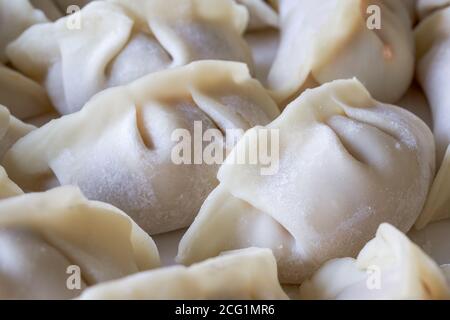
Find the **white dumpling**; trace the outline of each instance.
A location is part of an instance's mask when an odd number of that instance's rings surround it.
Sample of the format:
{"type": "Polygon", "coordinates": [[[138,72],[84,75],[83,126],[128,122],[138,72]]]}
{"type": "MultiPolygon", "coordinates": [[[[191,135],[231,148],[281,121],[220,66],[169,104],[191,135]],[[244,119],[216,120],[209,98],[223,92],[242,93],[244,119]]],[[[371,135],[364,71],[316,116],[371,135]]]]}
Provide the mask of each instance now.
{"type": "Polygon", "coordinates": [[[181,6],[179,0],[111,0],[109,1],[95,1],[87,5],[78,13],[81,24],[77,30],[76,17],[69,16],[52,23],[36,25],[30,28],[15,41],[8,46],[7,54],[13,65],[26,75],[45,86],[54,105],[60,113],[66,114],[78,111],[96,93],[108,87],[126,84],[149,73],[186,64],[192,61],[210,59],[240,61],[252,64],[251,53],[242,36],[248,20],[248,13],[245,7],[228,0],[185,0],[181,6]]]}
{"type": "Polygon", "coordinates": [[[32,125],[26,124],[16,118],[10,114],[9,110],[5,106],[0,105],[0,159],[2,159],[4,155],[9,149],[16,141],[30,132],[36,128],[32,125]]]}
{"type": "Polygon", "coordinates": [[[450,6],[449,8],[438,11],[421,22],[416,29],[417,56],[418,60],[417,71],[418,79],[430,103],[434,126],[434,133],[436,141],[437,155],[438,164],[441,161],[450,142],[450,111],[449,107],[450,103],[450,92],[445,84],[450,82],[450,6]]]}
{"type": "Polygon", "coordinates": [[[3,63],[7,61],[5,50],[7,45],[18,37],[24,31],[29,27],[37,23],[42,23],[48,21],[43,12],[34,8],[28,0],[0,0],[0,63],[3,63]]]}
{"type": "Polygon", "coordinates": [[[130,219],[126,214],[112,206],[101,202],[89,201],[74,187],[61,187],[42,193],[33,193],[16,196],[0,201],[0,298],[26,299],[51,298],[55,299],[73,297],[81,292],[67,290],[66,281],[69,276],[66,272],[69,265],[79,266],[83,284],[89,286],[101,282],[115,279],[159,266],[159,256],[155,245],[151,238],[130,219]]]}
{"type": "Polygon", "coordinates": [[[195,220],[181,240],[178,255],[178,261],[189,264],[216,255],[225,250],[254,246],[271,248],[277,258],[281,281],[285,283],[299,283],[326,261],[334,257],[354,256],[373,235],[381,222],[389,222],[404,232],[409,230],[422,210],[434,172],[434,144],[432,135],[425,123],[404,109],[375,101],[358,80],[338,80],[307,91],[289,105],[277,119],[264,128],[255,128],[248,131],[232,151],[218,172],[219,185],[207,198],[195,220]],[[259,160],[256,165],[236,163],[235,159],[250,151],[249,146],[258,146],[265,142],[257,137],[270,130],[279,132],[279,161],[272,157],[273,174],[261,174],[268,166],[259,160]]]}
{"type": "Polygon", "coordinates": [[[423,19],[432,13],[440,9],[450,6],[450,0],[417,0],[417,12],[419,16],[420,19],[423,19]]]}
{"type": "Polygon", "coordinates": [[[321,1],[299,0],[280,0],[280,20],[281,38],[278,53],[268,77],[268,84],[278,101],[285,105],[306,88],[338,79],[357,77],[377,100],[385,102],[395,102],[401,98],[407,90],[413,77],[414,69],[414,43],[411,17],[403,1],[383,0],[372,1],[356,0],[325,0],[321,1]],[[370,15],[365,13],[370,4],[375,4],[381,9],[381,29],[370,30],[367,25],[370,15]]]}
{"type": "Polygon", "coordinates": [[[50,101],[44,88],[42,88],[39,84],[17,72],[1,64],[0,65],[0,104],[4,105],[8,107],[12,115],[24,121],[30,121],[38,117],[49,114],[54,114],[50,101]]]}
{"type": "Polygon", "coordinates": [[[175,266],[144,272],[121,279],[101,284],[90,288],[84,291],[79,299],[172,299],[176,300],[221,299],[255,299],[259,300],[266,299],[288,299],[278,282],[276,261],[270,250],[266,249],[249,248],[249,249],[226,253],[222,256],[204,261],[191,267],[175,266]]]}
{"type": "Polygon", "coordinates": [[[312,277],[304,282],[300,288],[300,299],[450,299],[450,288],[447,283],[445,276],[437,264],[403,234],[391,225],[387,224],[381,224],[375,238],[367,243],[358,256],[356,260],[352,258],[342,258],[329,261],[322,266],[312,277]]]}
{"type": "Polygon", "coordinates": [[[12,179],[25,190],[37,190],[54,185],[55,178],[63,185],[70,184],[78,186],[88,198],[110,203],[125,211],[143,228],[151,234],[160,233],[186,227],[191,223],[202,203],[211,190],[217,185],[216,175],[220,162],[209,164],[205,161],[194,165],[194,152],[190,157],[191,163],[175,164],[172,156],[180,142],[172,137],[176,130],[185,130],[193,140],[189,147],[194,143],[196,122],[203,130],[200,135],[209,129],[216,129],[217,136],[212,138],[211,143],[204,142],[202,151],[212,144],[217,144],[219,150],[235,145],[233,141],[227,146],[231,139],[226,129],[248,130],[254,126],[267,124],[279,115],[279,110],[260,83],[250,77],[247,67],[241,63],[218,61],[198,61],[185,66],[148,75],[126,86],[109,89],[97,95],[80,111],[53,121],[31,133],[16,143],[5,156],[4,165],[12,179]]]}

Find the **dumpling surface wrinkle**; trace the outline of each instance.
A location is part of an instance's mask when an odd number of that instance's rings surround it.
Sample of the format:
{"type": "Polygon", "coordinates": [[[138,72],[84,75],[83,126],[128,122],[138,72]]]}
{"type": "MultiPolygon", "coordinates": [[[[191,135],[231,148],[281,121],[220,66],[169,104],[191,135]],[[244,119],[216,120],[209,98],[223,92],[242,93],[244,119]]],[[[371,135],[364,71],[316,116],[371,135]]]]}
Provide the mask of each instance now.
{"type": "Polygon", "coordinates": [[[391,225],[387,224],[381,224],[375,238],[367,243],[358,256],[356,260],[352,258],[343,258],[331,260],[326,263],[309,279],[304,282],[300,288],[300,299],[450,299],[450,288],[446,282],[445,276],[437,264],[403,234],[391,225]]]}
{"type": "Polygon", "coordinates": [[[208,196],[194,222],[181,240],[177,260],[185,265],[217,255],[223,251],[251,246],[271,248],[276,256],[282,283],[299,283],[328,259],[345,256],[355,256],[365,243],[373,236],[380,223],[389,222],[404,232],[409,230],[421,212],[434,172],[434,144],[432,135],[425,123],[411,113],[401,108],[377,102],[356,79],[335,81],[307,91],[289,105],[279,117],[264,128],[258,127],[248,130],[229,155],[218,172],[219,186],[208,196]],[[248,147],[264,143],[260,133],[264,129],[277,132],[279,136],[278,169],[274,174],[261,174],[266,165],[259,161],[256,165],[236,163],[235,159],[249,153],[248,147]]]}
{"type": "Polygon", "coordinates": [[[6,172],[3,167],[0,166],[0,199],[2,199],[18,195],[23,194],[23,192],[14,182],[10,180],[6,172]]]}
{"type": "Polygon", "coordinates": [[[417,0],[417,12],[419,16],[420,20],[425,18],[436,11],[447,7],[450,6],[450,0],[417,0]]]}
{"type": "Polygon", "coordinates": [[[0,297],[15,299],[50,299],[72,298],[80,294],[79,290],[68,290],[66,284],[69,276],[67,266],[79,266],[82,286],[88,286],[159,266],[159,256],[155,245],[151,238],[141,229],[123,212],[108,204],[87,200],[76,187],[59,187],[43,193],[31,193],[5,199],[0,202],[0,297]]]}
{"type": "Polygon", "coordinates": [[[24,31],[29,27],[37,23],[42,23],[48,21],[43,12],[34,8],[28,0],[0,0],[0,63],[6,62],[7,58],[5,54],[5,50],[7,45],[18,37],[24,31]]]}
{"type": "Polygon", "coordinates": [[[438,164],[443,159],[445,151],[450,143],[450,91],[446,84],[450,82],[450,6],[429,16],[419,24],[415,31],[418,63],[417,68],[417,72],[418,80],[427,96],[432,112],[434,127],[434,133],[436,141],[437,155],[438,164]]]}
{"type": "Polygon", "coordinates": [[[280,0],[280,20],[281,38],[278,52],[268,77],[268,85],[279,102],[284,106],[306,88],[319,85],[336,79],[358,78],[377,100],[390,103],[398,101],[408,89],[414,74],[414,42],[411,17],[406,9],[404,1],[380,0],[376,1],[356,0],[325,0],[321,1],[299,0],[280,0]],[[377,5],[381,10],[381,29],[373,29],[378,26],[375,21],[372,26],[371,14],[366,13],[371,4],[377,5]]]}
{"type": "Polygon", "coordinates": [[[245,250],[227,253],[219,257],[207,260],[189,267],[179,266],[168,267],[151,271],[144,272],[121,279],[101,284],[90,288],[84,291],[80,298],[85,299],[209,299],[288,299],[278,282],[276,261],[269,249],[250,248],[245,250]]]}
{"type": "Polygon", "coordinates": [[[44,88],[34,81],[11,69],[1,64],[0,65],[0,104],[7,106],[12,115],[24,121],[32,120],[32,119],[52,112],[52,107],[50,101],[44,88]]]}
{"type": "Polygon", "coordinates": [[[251,52],[242,36],[248,22],[248,11],[242,6],[228,0],[184,0],[181,5],[179,0],[113,0],[91,2],[80,11],[80,28],[69,23],[70,16],[51,23],[37,25],[30,28],[15,41],[8,46],[7,54],[13,65],[21,72],[45,86],[54,105],[60,113],[67,114],[77,111],[96,93],[106,88],[126,84],[152,72],[187,64],[192,61],[212,59],[238,61],[252,65],[251,52]]]}
{"type": "Polygon", "coordinates": [[[0,159],[2,159],[4,155],[8,150],[16,141],[30,132],[36,128],[32,125],[26,124],[19,120],[13,116],[11,116],[9,111],[5,106],[0,105],[0,159]]]}
{"type": "Polygon", "coordinates": [[[206,153],[208,147],[215,146],[221,151],[229,143],[232,148],[234,131],[229,135],[230,129],[246,130],[258,125],[265,125],[279,116],[279,110],[260,83],[250,77],[247,67],[242,63],[219,61],[200,61],[181,67],[148,75],[126,86],[108,89],[95,96],[80,112],[57,119],[34,131],[16,143],[5,156],[4,165],[12,179],[27,191],[37,191],[53,185],[56,177],[61,185],[77,185],[88,198],[107,202],[125,211],[143,228],[151,234],[160,233],[187,227],[193,220],[205,198],[217,184],[216,175],[219,165],[193,151],[188,160],[180,163],[173,155],[178,153],[176,147],[187,142],[189,151],[201,128],[200,137],[210,129],[214,129],[216,133],[209,142],[204,141],[200,151],[206,153]],[[189,136],[181,138],[173,134],[180,131],[189,136]],[[193,157],[202,157],[199,163],[193,157]]]}

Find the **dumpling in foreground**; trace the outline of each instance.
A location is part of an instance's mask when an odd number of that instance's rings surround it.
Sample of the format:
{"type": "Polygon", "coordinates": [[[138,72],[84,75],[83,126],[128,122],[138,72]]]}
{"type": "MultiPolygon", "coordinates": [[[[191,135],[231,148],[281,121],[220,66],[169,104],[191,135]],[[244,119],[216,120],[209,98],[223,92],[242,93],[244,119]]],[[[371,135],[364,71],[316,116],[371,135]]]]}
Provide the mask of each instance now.
{"type": "Polygon", "coordinates": [[[269,249],[250,248],[245,250],[227,253],[219,257],[207,260],[190,267],[175,266],[144,272],[121,279],[94,286],[84,291],[80,299],[187,299],[255,299],[259,300],[266,299],[288,299],[278,282],[276,261],[269,249]]]}
{"type": "Polygon", "coordinates": [[[0,201],[0,299],[63,299],[78,296],[84,287],[125,276],[159,266],[159,255],[153,240],[125,214],[112,206],[104,203],[89,201],[75,187],[62,187],[43,193],[34,193],[21,195],[0,201]],[[78,287],[67,287],[71,268],[80,270],[78,287]]]}
{"type": "Polygon", "coordinates": [[[345,256],[355,256],[367,241],[373,237],[380,223],[387,222],[406,232],[411,228],[422,209],[434,174],[434,139],[426,124],[409,112],[398,107],[377,102],[357,80],[338,80],[305,92],[287,107],[277,119],[265,127],[257,127],[247,131],[218,171],[219,186],[208,196],[194,222],[181,240],[177,260],[184,264],[190,264],[219,254],[223,251],[252,246],[271,248],[276,256],[282,283],[299,283],[329,259],[345,256]],[[235,160],[250,157],[254,146],[263,147],[270,140],[271,171],[260,159],[253,164],[248,161],[244,163],[235,160]],[[267,139],[274,133],[275,138],[267,139]]]}
{"type": "Polygon", "coordinates": [[[429,16],[419,24],[415,31],[416,39],[418,65],[417,66],[417,72],[418,80],[422,87],[430,103],[434,126],[433,131],[435,136],[437,149],[438,163],[442,161],[445,152],[450,142],[450,91],[447,84],[450,83],[450,6],[429,16]]]}
{"type": "Polygon", "coordinates": [[[355,0],[323,0],[319,1],[303,0],[281,0],[279,5],[281,37],[278,53],[268,76],[268,84],[277,99],[285,105],[306,88],[316,86],[333,80],[357,77],[377,100],[393,103],[400,99],[409,87],[414,73],[414,42],[411,17],[403,1],[379,0],[375,1],[355,0]],[[369,8],[373,3],[380,9],[378,13],[369,8]]]}
{"type": "Polygon", "coordinates": [[[446,277],[437,264],[403,234],[391,225],[387,224],[381,224],[375,238],[367,243],[358,256],[356,260],[351,258],[342,258],[329,261],[322,266],[311,278],[304,282],[300,288],[300,299],[431,299],[450,299],[450,287],[446,282],[446,277]]]}
{"type": "Polygon", "coordinates": [[[88,198],[110,203],[125,211],[143,228],[151,234],[155,234],[187,227],[192,221],[205,198],[217,184],[216,174],[222,159],[208,159],[202,156],[212,147],[219,151],[234,146],[237,130],[242,135],[244,131],[258,125],[265,125],[279,116],[279,110],[260,83],[250,77],[247,67],[240,63],[217,61],[200,61],[186,66],[151,74],[126,86],[109,89],[95,96],[80,112],[57,119],[34,131],[16,143],[5,156],[4,165],[12,179],[27,191],[39,191],[59,183],[63,185],[77,185],[88,198]],[[177,151],[180,145],[188,145],[185,151],[177,151]],[[207,139],[207,133],[213,134],[207,139]]]}
{"type": "Polygon", "coordinates": [[[192,61],[210,59],[240,61],[252,65],[251,53],[242,36],[248,21],[248,12],[244,7],[228,0],[184,0],[180,6],[180,0],[111,0],[109,1],[94,1],[83,8],[80,13],[81,26],[77,27],[67,23],[72,17],[65,17],[53,23],[41,24],[31,27],[7,47],[7,54],[13,65],[24,74],[45,86],[54,105],[61,114],[67,114],[80,110],[93,95],[106,88],[127,84],[149,73],[187,64],[192,61]]]}

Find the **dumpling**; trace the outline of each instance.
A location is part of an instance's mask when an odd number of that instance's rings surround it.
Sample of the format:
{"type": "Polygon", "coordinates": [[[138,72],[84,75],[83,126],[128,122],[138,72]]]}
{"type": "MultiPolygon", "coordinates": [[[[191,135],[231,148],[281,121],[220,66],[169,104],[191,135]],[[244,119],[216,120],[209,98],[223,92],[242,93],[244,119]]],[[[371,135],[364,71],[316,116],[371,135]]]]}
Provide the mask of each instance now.
{"type": "Polygon", "coordinates": [[[420,19],[423,19],[432,13],[440,9],[450,6],[450,0],[416,0],[417,2],[417,11],[420,19]]]}
{"type": "Polygon", "coordinates": [[[417,70],[418,79],[429,100],[432,112],[437,151],[437,159],[440,164],[447,148],[450,143],[450,112],[449,108],[450,98],[450,92],[445,84],[450,82],[450,6],[449,8],[441,10],[423,20],[416,29],[416,34],[417,56],[418,61],[417,70]]]}
{"type": "Polygon", "coordinates": [[[7,54],[13,65],[21,72],[45,86],[54,105],[62,115],[77,111],[96,93],[108,87],[123,85],[152,72],[183,65],[195,60],[213,59],[239,61],[252,65],[251,53],[242,36],[248,20],[248,11],[243,7],[230,0],[185,0],[181,6],[178,0],[112,0],[110,1],[94,1],[83,8],[79,13],[82,24],[79,29],[66,26],[72,17],[65,17],[54,23],[36,25],[30,28],[7,47],[7,54]]]}
{"type": "Polygon", "coordinates": [[[19,120],[13,116],[11,116],[9,111],[5,106],[0,105],[0,159],[2,159],[4,155],[8,150],[16,141],[30,132],[36,128],[32,125],[26,124],[19,120]]]}
{"type": "Polygon", "coordinates": [[[313,87],[333,80],[357,77],[377,100],[393,103],[399,100],[408,89],[414,74],[414,42],[411,16],[405,8],[405,2],[396,0],[379,0],[375,1],[353,0],[325,0],[321,1],[299,0],[280,0],[280,20],[281,38],[278,52],[268,77],[268,84],[277,100],[285,105],[306,88],[313,87]],[[375,29],[377,20],[368,4],[376,4],[380,9],[381,17],[381,29],[375,29]]]}
{"type": "Polygon", "coordinates": [[[50,115],[55,113],[52,107],[49,99],[44,89],[39,84],[17,72],[7,67],[0,64],[0,104],[4,105],[8,107],[12,115],[24,121],[30,121],[44,115],[50,115]]]}
{"type": "Polygon", "coordinates": [[[180,242],[177,260],[186,265],[217,255],[222,251],[252,246],[272,248],[277,259],[282,283],[299,283],[327,260],[338,257],[355,255],[374,234],[380,223],[389,222],[404,232],[409,230],[422,210],[434,172],[434,144],[432,135],[426,124],[406,110],[375,101],[359,81],[355,80],[338,80],[307,91],[289,105],[277,119],[265,127],[258,127],[247,131],[218,171],[219,186],[208,196],[195,220],[180,242]],[[235,160],[251,157],[253,146],[264,147],[269,140],[271,153],[254,164],[235,160]]]}
{"type": "Polygon", "coordinates": [[[445,276],[437,264],[403,234],[391,225],[387,224],[381,224],[375,238],[367,243],[356,259],[348,258],[335,259],[327,262],[309,279],[300,286],[300,299],[450,299],[450,288],[446,282],[445,276]]]}
{"type": "Polygon", "coordinates": [[[236,0],[246,6],[249,11],[250,20],[246,31],[244,37],[251,49],[254,63],[254,69],[255,77],[264,84],[266,84],[268,74],[275,58],[278,48],[279,41],[278,18],[278,14],[275,9],[275,3],[271,3],[271,1],[259,0],[236,0]]]}
{"type": "Polygon", "coordinates": [[[172,299],[176,300],[187,299],[255,299],[259,300],[266,299],[288,299],[278,282],[276,261],[269,249],[250,248],[245,250],[230,252],[222,256],[204,261],[191,267],[175,266],[140,273],[121,279],[100,284],[84,291],[79,299],[172,299]]]}
{"type": "Polygon", "coordinates": [[[23,192],[14,182],[10,180],[6,172],[3,167],[0,166],[0,199],[8,198],[14,196],[18,195],[23,194],[23,192]]]}
{"type": "Polygon", "coordinates": [[[199,143],[198,151],[206,153],[209,147],[219,150],[231,149],[239,135],[236,131],[242,132],[259,124],[264,125],[276,118],[280,111],[260,83],[250,77],[247,67],[240,63],[220,61],[199,61],[186,66],[151,74],[126,86],[109,89],[97,95],[79,112],[51,122],[28,135],[16,143],[5,156],[4,165],[12,179],[28,192],[55,185],[55,176],[62,185],[70,184],[77,185],[88,198],[110,203],[125,211],[143,228],[151,234],[161,233],[189,226],[208,193],[217,185],[216,174],[221,161],[210,161],[194,150],[186,154],[193,144],[199,143]],[[178,146],[188,144],[185,151],[179,151],[178,146]],[[208,139],[206,133],[214,133],[208,139]]]}
{"type": "Polygon", "coordinates": [[[6,46],[12,41],[19,37],[22,32],[32,25],[39,23],[47,22],[48,21],[44,13],[34,8],[28,0],[0,0],[0,63],[3,63],[7,61],[5,53],[6,46]]]}
{"type": "Polygon", "coordinates": [[[55,299],[72,298],[80,294],[79,288],[118,278],[159,266],[159,255],[153,240],[125,214],[112,206],[104,203],[89,201],[74,187],[61,187],[42,193],[33,193],[21,195],[0,201],[0,299],[55,299]],[[70,268],[79,268],[79,287],[67,288],[70,268]]]}

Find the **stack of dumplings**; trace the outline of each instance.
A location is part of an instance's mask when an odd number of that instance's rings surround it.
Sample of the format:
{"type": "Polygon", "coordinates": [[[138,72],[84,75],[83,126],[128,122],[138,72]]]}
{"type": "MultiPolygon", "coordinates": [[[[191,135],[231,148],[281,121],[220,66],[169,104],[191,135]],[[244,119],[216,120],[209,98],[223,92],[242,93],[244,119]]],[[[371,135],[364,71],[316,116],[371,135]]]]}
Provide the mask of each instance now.
{"type": "Polygon", "coordinates": [[[81,300],[150,299],[191,300],[195,299],[318,300],[354,299],[423,300],[450,299],[450,94],[445,85],[450,81],[450,0],[65,0],[0,0],[0,299],[77,299],[81,300]]]}

